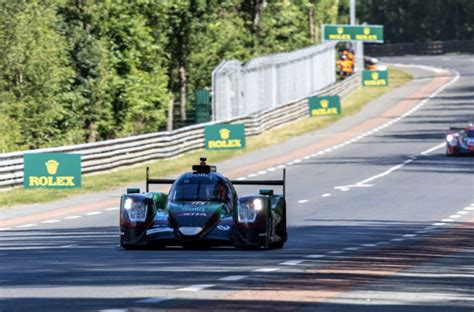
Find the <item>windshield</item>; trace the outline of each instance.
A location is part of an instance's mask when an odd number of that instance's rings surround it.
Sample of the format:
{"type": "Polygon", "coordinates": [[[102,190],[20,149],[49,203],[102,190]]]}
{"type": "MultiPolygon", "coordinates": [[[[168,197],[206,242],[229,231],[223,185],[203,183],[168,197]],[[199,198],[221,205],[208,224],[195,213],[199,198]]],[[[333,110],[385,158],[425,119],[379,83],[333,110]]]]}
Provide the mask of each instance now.
{"type": "Polygon", "coordinates": [[[194,175],[192,176],[185,176],[177,181],[170,192],[169,199],[172,201],[226,201],[227,197],[226,187],[223,181],[212,175],[194,175]]]}

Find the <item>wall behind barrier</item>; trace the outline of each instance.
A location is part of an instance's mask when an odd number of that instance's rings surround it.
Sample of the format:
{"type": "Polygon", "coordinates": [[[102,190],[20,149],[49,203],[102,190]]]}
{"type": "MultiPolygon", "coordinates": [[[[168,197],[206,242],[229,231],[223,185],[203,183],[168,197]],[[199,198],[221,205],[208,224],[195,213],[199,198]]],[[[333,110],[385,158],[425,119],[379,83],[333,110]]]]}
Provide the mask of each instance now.
{"type": "Polygon", "coordinates": [[[213,110],[213,121],[221,121],[248,115],[257,112],[275,108],[282,105],[300,100],[331,85],[336,82],[335,45],[333,41],[286,53],[281,53],[254,59],[245,64],[243,64],[236,60],[224,61],[212,72],[213,110]]]}

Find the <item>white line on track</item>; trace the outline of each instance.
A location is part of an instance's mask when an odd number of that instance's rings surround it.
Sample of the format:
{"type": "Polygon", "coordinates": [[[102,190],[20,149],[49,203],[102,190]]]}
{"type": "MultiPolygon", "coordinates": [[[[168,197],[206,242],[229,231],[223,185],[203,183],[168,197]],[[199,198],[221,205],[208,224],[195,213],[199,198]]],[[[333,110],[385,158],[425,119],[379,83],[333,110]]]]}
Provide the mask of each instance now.
{"type": "Polygon", "coordinates": [[[6,227],[4,228],[0,228],[0,231],[7,231],[13,229],[10,227],[6,227]]]}
{"type": "Polygon", "coordinates": [[[376,244],[363,244],[360,246],[367,247],[374,247],[378,245],[376,244]]]}
{"type": "Polygon", "coordinates": [[[417,231],[414,233],[419,234],[425,234],[430,232],[427,230],[419,230],[421,231],[417,231]]]}
{"type": "Polygon", "coordinates": [[[445,146],[445,143],[444,142],[431,148],[420,153],[422,155],[426,155],[436,150],[445,146]]]}
{"type": "Polygon", "coordinates": [[[120,208],[118,207],[113,207],[109,208],[104,209],[107,211],[112,211],[117,210],[120,208]]]}
{"type": "Polygon", "coordinates": [[[283,265],[285,265],[292,266],[300,264],[305,261],[303,260],[287,260],[289,261],[285,261],[278,264],[283,265]]]}
{"type": "Polygon", "coordinates": [[[443,226],[447,224],[442,222],[441,222],[437,222],[432,224],[435,226],[443,226]]]}
{"type": "Polygon", "coordinates": [[[395,239],[392,239],[389,241],[400,242],[405,240],[401,238],[393,238],[395,239]]]}
{"type": "Polygon", "coordinates": [[[332,195],[329,193],[324,193],[326,194],[322,194],[321,197],[329,197],[332,195]]]}
{"type": "Polygon", "coordinates": [[[362,248],[360,247],[346,247],[348,248],[344,248],[344,250],[349,251],[354,251],[359,250],[362,248]]]}
{"type": "Polygon", "coordinates": [[[165,301],[175,299],[171,297],[151,297],[153,298],[148,298],[136,301],[138,303],[159,303],[165,301]]]}
{"type": "Polygon", "coordinates": [[[43,221],[40,223],[48,224],[53,223],[57,223],[61,221],[62,220],[55,219],[51,219],[49,220],[43,221]]]}
{"type": "Polygon", "coordinates": [[[468,214],[468,211],[458,211],[457,214],[464,215],[468,214]]]}
{"type": "Polygon", "coordinates": [[[72,245],[66,245],[58,246],[61,248],[69,248],[77,246],[78,245],[74,245],[70,244],[72,245]]]}
{"type": "Polygon", "coordinates": [[[336,250],[338,251],[329,251],[325,253],[327,254],[340,254],[344,252],[342,251],[336,250]]]}
{"type": "Polygon", "coordinates": [[[280,270],[280,268],[261,268],[253,270],[253,272],[258,272],[262,273],[273,272],[280,270]]]}
{"type": "Polygon", "coordinates": [[[261,170],[263,171],[258,171],[258,173],[256,174],[263,175],[267,173],[267,171],[265,170],[261,170]]]}
{"type": "Polygon", "coordinates": [[[327,256],[325,255],[306,255],[308,256],[304,256],[304,258],[315,259],[323,258],[327,256]]]}
{"type": "Polygon", "coordinates": [[[298,203],[300,203],[300,204],[308,202],[309,201],[305,199],[303,200],[299,200],[298,203]]]}
{"type": "Polygon", "coordinates": [[[403,237],[412,238],[410,237],[415,237],[418,235],[414,234],[407,234],[403,235],[403,237]]]}
{"type": "Polygon", "coordinates": [[[449,217],[449,218],[454,219],[460,218],[461,216],[462,215],[455,214],[450,216],[449,217]]]}
{"type": "Polygon", "coordinates": [[[242,275],[231,275],[229,276],[224,277],[217,279],[220,281],[238,281],[243,279],[247,277],[248,276],[242,275]]]}
{"type": "Polygon", "coordinates": [[[23,225],[17,226],[17,228],[26,228],[30,227],[37,226],[37,224],[27,224],[23,225]]]}
{"type": "Polygon", "coordinates": [[[245,177],[239,177],[235,180],[242,181],[240,180],[244,180],[247,178],[245,177]]]}
{"type": "Polygon", "coordinates": [[[449,219],[443,219],[440,221],[445,222],[453,222],[453,219],[447,218],[449,219]]]}
{"type": "Polygon", "coordinates": [[[465,207],[464,210],[466,210],[470,211],[474,210],[474,207],[465,207]]]}
{"type": "Polygon", "coordinates": [[[209,288],[216,286],[213,284],[198,284],[196,285],[192,285],[178,289],[176,290],[181,291],[198,291],[209,288]]]}
{"type": "Polygon", "coordinates": [[[82,218],[82,216],[74,215],[76,216],[70,216],[65,218],[65,220],[69,220],[74,219],[82,218]]]}
{"type": "Polygon", "coordinates": [[[101,214],[103,213],[99,211],[96,211],[87,213],[85,214],[89,216],[101,214]]]}

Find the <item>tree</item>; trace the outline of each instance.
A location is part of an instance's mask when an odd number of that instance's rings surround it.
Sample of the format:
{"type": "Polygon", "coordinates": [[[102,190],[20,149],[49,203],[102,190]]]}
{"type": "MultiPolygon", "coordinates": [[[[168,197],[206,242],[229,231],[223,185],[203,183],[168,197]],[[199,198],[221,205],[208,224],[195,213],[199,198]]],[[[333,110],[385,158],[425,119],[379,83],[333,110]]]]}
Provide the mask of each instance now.
{"type": "Polygon", "coordinates": [[[66,129],[60,127],[65,116],[65,109],[61,101],[71,95],[66,87],[71,74],[65,55],[65,40],[56,32],[57,18],[54,4],[50,1],[23,1],[0,1],[0,90],[1,94],[0,107],[0,113],[11,125],[10,130],[3,141],[4,147],[12,150],[50,146],[65,141],[66,129]]]}

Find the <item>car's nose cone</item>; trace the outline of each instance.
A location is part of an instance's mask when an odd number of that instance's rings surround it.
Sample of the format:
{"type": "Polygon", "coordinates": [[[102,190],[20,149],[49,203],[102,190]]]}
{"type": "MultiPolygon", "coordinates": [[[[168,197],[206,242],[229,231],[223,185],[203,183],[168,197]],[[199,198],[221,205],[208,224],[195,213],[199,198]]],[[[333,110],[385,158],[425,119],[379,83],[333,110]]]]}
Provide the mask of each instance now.
{"type": "Polygon", "coordinates": [[[206,203],[188,202],[179,203],[175,202],[170,202],[168,206],[169,208],[171,218],[176,227],[183,236],[194,236],[199,235],[216,224],[220,218],[223,207],[223,203],[216,203],[204,202],[206,203]]]}
{"type": "Polygon", "coordinates": [[[179,227],[179,230],[182,235],[189,236],[194,236],[199,234],[202,230],[202,228],[200,227],[179,227]]]}

